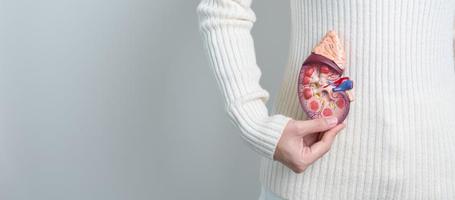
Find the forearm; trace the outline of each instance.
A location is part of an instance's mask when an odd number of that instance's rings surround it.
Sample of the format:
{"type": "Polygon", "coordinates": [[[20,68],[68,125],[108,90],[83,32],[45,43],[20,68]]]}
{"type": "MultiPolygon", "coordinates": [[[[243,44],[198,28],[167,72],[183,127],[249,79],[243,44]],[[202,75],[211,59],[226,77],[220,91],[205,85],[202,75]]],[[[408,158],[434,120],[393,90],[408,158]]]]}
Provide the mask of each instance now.
{"type": "Polygon", "coordinates": [[[254,150],[266,157],[272,158],[279,138],[285,126],[291,118],[277,114],[270,117],[265,103],[269,100],[269,94],[259,83],[261,75],[261,71],[256,62],[254,43],[250,31],[256,19],[255,15],[251,8],[251,0],[202,0],[198,6],[197,11],[199,18],[199,24],[208,58],[220,89],[225,100],[226,110],[232,122],[241,130],[242,136],[254,150]]]}

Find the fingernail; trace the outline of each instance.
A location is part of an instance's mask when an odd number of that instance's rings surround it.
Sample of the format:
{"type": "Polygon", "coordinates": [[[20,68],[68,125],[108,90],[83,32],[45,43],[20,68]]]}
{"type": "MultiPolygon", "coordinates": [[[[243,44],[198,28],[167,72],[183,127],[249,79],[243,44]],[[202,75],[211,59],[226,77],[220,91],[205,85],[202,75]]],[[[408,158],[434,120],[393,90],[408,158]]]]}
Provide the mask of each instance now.
{"type": "Polygon", "coordinates": [[[326,121],[329,126],[333,126],[337,124],[338,120],[338,118],[336,117],[329,117],[325,119],[327,120],[326,121]]]}

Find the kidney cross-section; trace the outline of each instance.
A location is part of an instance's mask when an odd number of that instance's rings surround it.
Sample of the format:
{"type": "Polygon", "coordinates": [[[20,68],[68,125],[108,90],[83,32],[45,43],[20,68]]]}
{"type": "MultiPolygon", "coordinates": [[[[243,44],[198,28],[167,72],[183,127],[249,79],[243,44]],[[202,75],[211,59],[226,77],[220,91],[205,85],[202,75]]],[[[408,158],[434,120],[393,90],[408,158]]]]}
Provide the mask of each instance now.
{"type": "Polygon", "coordinates": [[[313,119],[317,118],[334,116],[338,118],[338,122],[341,123],[346,117],[349,111],[350,100],[344,91],[333,92],[336,87],[333,83],[341,79],[341,74],[329,66],[321,63],[317,64],[312,63],[312,64],[303,65],[299,73],[298,90],[298,95],[301,106],[309,118],[313,119]]]}

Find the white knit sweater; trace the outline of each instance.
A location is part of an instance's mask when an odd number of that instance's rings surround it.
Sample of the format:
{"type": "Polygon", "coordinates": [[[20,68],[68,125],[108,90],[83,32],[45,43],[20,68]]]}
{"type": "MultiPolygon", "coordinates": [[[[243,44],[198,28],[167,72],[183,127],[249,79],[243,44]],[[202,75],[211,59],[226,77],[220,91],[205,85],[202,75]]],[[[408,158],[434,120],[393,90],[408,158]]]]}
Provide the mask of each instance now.
{"type": "Polygon", "coordinates": [[[197,9],[201,31],[209,60],[225,100],[226,110],[235,125],[239,128],[241,135],[254,150],[262,155],[260,177],[261,182],[269,189],[286,199],[455,199],[455,70],[453,50],[453,27],[455,16],[455,0],[291,0],[291,28],[290,54],[280,92],[273,110],[269,113],[265,105],[270,94],[259,85],[261,71],[256,62],[254,44],[250,31],[256,19],[255,14],[251,8],[251,0],[202,0],[197,9]],[[329,152],[300,174],[296,174],[280,163],[271,159],[283,129],[290,118],[307,119],[298,102],[296,87],[299,68],[313,47],[330,30],[336,30],[345,47],[347,63],[345,75],[355,81],[355,99],[347,119],[347,127],[338,136],[329,152]]]}

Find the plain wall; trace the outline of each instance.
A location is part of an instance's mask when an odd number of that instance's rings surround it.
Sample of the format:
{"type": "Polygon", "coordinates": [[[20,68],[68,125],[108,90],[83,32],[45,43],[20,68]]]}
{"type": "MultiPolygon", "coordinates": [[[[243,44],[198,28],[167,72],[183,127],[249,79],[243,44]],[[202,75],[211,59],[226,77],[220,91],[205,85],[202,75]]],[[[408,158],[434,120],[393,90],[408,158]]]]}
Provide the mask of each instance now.
{"type": "MultiPolygon", "coordinates": [[[[204,51],[197,25],[196,7],[199,1],[139,0],[0,0],[0,200],[80,200],[219,199],[257,199],[260,190],[259,177],[259,158],[241,139],[239,130],[231,124],[224,110],[223,101],[204,51]]],[[[261,85],[271,93],[270,108],[276,96],[287,59],[289,40],[289,1],[262,0],[252,3],[258,18],[253,30],[258,61],[263,73],[261,85]]]]}

